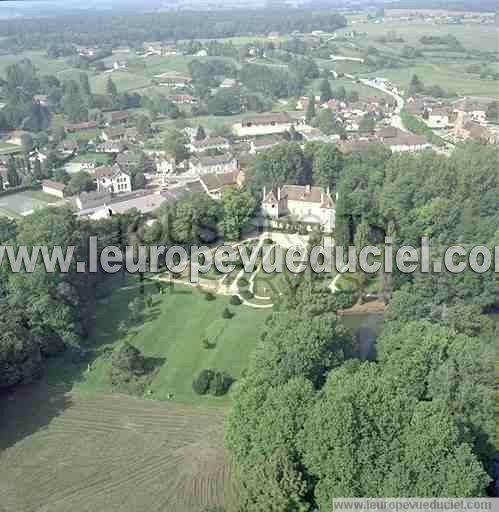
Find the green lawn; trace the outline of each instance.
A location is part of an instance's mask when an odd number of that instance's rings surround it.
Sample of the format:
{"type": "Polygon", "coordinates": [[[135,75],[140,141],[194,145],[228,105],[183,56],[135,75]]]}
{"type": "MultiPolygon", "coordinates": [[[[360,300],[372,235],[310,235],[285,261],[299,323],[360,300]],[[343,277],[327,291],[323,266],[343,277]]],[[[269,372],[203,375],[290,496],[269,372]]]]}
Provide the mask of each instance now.
{"type": "Polygon", "coordinates": [[[107,164],[111,162],[112,156],[108,154],[104,153],[95,153],[89,152],[80,154],[71,161],[76,162],[93,161],[99,164],[107,164]]]}
{"type": "MultiPolygon", "coordinates": [[[[164,362],[150,386],[154,398],[164,400],[172,393],[176,401],[200,405],[227,405],[230,398],[199,397],[192,391],[192,381],[202,369],[211,368],[224,370],[237,379],[247,365],[249,356],[257,344],[269,311],[263,311],[244,306],[230,307],[228,297],[217,296],[215,301],[208,301],[201,291],[176,285],[174,292],[162,296],[155,293],[155,287],[149,283],[146,287],[146,293],[155,294],[153,307],[144,311],[142,320],[130,328],[127,338],[130,342],[142,350],[146,357],[164,358],[164,362]],[[229,320],[222,319],[222,311],[227,306],[235,316],[229,320]],[[214,349],[205,349],[202,344],[203,337],[217,344],[214,349]]],[[[88,348],[96,350],[97,357],[88,372],[87,363],[73,363],[66,356],[50,361],[47,372],[49,383],[74,382],[74,390],[91,392],[100,391],[113,391],[107,379],[107,372],[109,365],[109,350],[119,345],[125,339],[118,334],[118,325],[123,321],[128,321],[128,303],[139,294],[137,277],[129,277],[128,285],[117,287],[110,295],[98,301],[95,322],[95,330],[87,344],[88,348]]],[[[115,277],[116,282],[120,282],[120,277],[115,277]]]]}
{"type": "Polygon", "coordinates": [[[5,143],[0,143],[0,155],[4,155],[13,154],[21,152],[21,147],[16,145],[5,143]]]}

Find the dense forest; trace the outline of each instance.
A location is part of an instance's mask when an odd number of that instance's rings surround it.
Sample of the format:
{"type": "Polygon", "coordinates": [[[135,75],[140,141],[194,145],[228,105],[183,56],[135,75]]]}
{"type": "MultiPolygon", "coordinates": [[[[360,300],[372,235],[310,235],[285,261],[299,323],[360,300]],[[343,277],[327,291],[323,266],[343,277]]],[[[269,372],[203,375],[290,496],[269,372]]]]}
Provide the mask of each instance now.
{"type": "MultiPolygon", "coordinates": [[[[226,442],[234,460],[241,493],[241,511],[326,509],[334,496],[484,496],[493,474],[495,424],[494,413],[494,343],[498,336],[494,322],[488,315],[497,303],[496,278],[493,271],[478,275],[469,269],[462,273],[379,275],[389,305],[385,317],[385,325],[372,360],[360,361],[356,343],[343,328],[336,312],[342,306],[317,275],[307,272],[297,277],[283,277],[283,304],[271,317],[244,378],[235,385],[233,409],[227,421],[226,442]]],[[[257,158],[249,182],[258,186],[264,178],[273,183],[329,182],[339,193],[336,234],[339,244],[362,246],[381,243],[385,235],[393,238],[395,246],[421,246],[421,236],[431,237],[433,255],[452,244],[498,246],[499,239],[497,154],[494,147],[471,144],[460,147],[449,159],[429,151],[418,155],[393,155],[382,146],[341,158],[330,148],[320,150],[323,166],[298,146],[278,147],[257,158]]]]}
{"type": "Polygon", "coordinates": [[[91,14],[39,19],[18,19],[0,22],[0,49],[7,50],[58,47],[77,45],[114,46],[125,44],[133,46],[140,45],[145,41],[157,41],[207,38],[211,39],[245,35],[266,34],[273,31],[289,34],[295,31],[308,32],[315,30],[333,31],[346,25],[346,19],[341,15],[333,13],[329,10],[308,10],[301,10],[261,10],[209,12],[175,12],[118,16],[109,14],[91,14]]]}

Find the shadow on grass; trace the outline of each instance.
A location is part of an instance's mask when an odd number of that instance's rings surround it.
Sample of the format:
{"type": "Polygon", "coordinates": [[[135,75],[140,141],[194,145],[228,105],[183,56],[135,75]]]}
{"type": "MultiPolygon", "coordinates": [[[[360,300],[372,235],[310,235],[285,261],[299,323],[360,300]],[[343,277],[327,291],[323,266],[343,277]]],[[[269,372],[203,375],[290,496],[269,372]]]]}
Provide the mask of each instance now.
{"type": "Polygon", "coordinates": [[[147,280],[141,284],[137,276],[127,275],[125,280],[120,276],[114,276],[105,281],[99,291],[95,309],[95,316],[92,320],[92,330],[87,338],[83,340],[80,346],[66,351],[62,356],[46,360],[45,379],[50,385],[72,385],[85,381],[85,373],[91,369],[95,360],[101,357],[109,357],[117,342],[124,338],[126,332],[132,333],[139,330],[144,323],[154,321],[161,313],[160,303],[162,299],[153,284],[147,280]],[[138,301],[139,306],[136,315],[136,320],[132,321],[129,307],[130,303],[146,296],[153,297],[153,304],[146,308],[145,300],[138,301]]]}
{"type": "Polygon", "coordinates": [[[0,452],[12,446],[23,439],[48,426],[52,420],[61,414],[72,405],[72,399],[63,386],[54,387],[35,383],[28,385],[22,386],[11,392],[4,392],[0,394],[0,452]]]}

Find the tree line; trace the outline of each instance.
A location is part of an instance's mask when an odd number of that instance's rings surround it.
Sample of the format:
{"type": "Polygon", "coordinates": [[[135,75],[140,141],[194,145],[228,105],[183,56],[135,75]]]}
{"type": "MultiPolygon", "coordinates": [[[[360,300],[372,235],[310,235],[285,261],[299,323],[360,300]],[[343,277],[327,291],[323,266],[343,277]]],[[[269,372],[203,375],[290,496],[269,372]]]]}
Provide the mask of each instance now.
{"type": "Polygon", "coordinates": [[[118,16],[114,14],[93,13],[34,19],[23,18],[0,22],[0,48],[11,50],[57,47],[72,45],[95,46],[118,46],[124,44],[136,46],[146,41],[171,41],[197,39],[217,39],[252,34],[264,34],[274,31],[290,34],[294,31],[305,32],[320,30],[331,32],[346,25],[346,18],[327,9],[257,9],[244,10],[205,12],[169,12],[149,14],[124,14],[118,16]]]}

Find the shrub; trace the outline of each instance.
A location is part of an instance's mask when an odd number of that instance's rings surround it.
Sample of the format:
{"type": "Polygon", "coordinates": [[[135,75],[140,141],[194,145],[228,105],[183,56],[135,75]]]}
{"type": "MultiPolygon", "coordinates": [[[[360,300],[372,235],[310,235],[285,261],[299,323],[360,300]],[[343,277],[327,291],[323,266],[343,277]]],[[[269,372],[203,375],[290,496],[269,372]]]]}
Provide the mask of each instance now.
{"type": "Polygon", "coordinates": [[[246,300],[252,300],[254,297],[252,293],[248,290],[242,290],[241,292],[241,296],[246,300]]]}
{"type": "Polygon", "coordinates": [[[145,298],[145,303],[148,308],[152,307],[153,303],[153,299],[152,296],[148,295],[145,298]]]}
{"type": "Polygon", "coordinates": [[[112,355],[109,373],[111,384],[118,385],[129,382],[135,378],[144,375],[146,372],[146,368],[145,359],[140,350],[129,343],[126,342],[115,350],[112,355]]]}
{"type": "Polygon", "coordinates": [[[215,295],[211,292],[207,292],[203,295],[205,295],[205,300],[209,301],[213,301],[217,299],[216,298],[215,295]]]}
{"type": "Polygon", "coordinates": [[[224,396],[229,390],[234,381],[234,380],[230,375],[225,372],[218,370],[205,369],[201,371],[197,378],[193,382],[193,390],[199,395],[204,395],[208,393],[214,396],[224,396]]]}
{"type": "Polygon", "coordinates": [[[222,396],[226,394],[229,390],[233,382],[233,378],[224,372],[216,371],[210,383],[209,392],[214,396],[222,396]]]}
{"type": "Polygon", "coordinates": [[[230,299],[230,304],[234,306],[238,306],[242,304],[242,302],[238,295],[232,295],[230,299]]]}
{"type": "Polygon", "coordinates": [[[193,390],[199,395],[205,395],[210,388],[210,384],[214,376],[214,371],[212,370],[206,369],[201,371],[197,378],[193,382],[193,390]]]}
{"type": "Polygon", "coordinates": [[[355,293],[351,290],[337,290],[334,295],[335,302],[338,309],[347,309],[352,308],[356,301],[356,297],[355,293]]]}
{"type": "Polygon", "coordinates": [[[249,286],[249,282],[245,277],[241,277],[238,283],[240,288],[247,288],[249,286]]]}
{"type": "Polygon", "coordinates": [[[230,319],[234,316],[233,315],[228,308],[224,308],[223,312],[222,313],[222,318],[226,319],[230,319]]]}
{"type": "Polygon", "coordinates": [[[216,347],[216,343],[212,342],[210,342],[208,338],[203,338],[202,343],[204,348],[207,349],[212,349],[216,347]]]}

